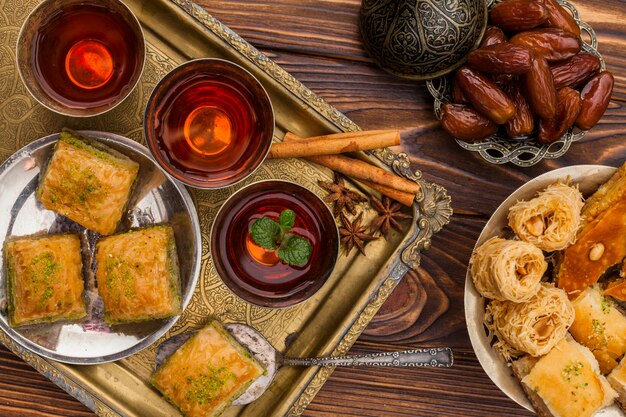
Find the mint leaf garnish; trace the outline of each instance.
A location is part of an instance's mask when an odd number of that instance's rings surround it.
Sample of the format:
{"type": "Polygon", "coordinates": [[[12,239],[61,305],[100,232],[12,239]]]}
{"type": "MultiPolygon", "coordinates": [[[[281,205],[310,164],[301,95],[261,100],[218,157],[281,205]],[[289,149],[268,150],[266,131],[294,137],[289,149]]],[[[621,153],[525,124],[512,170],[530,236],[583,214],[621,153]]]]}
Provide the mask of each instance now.
{"type": "Polygon", "coordinates": [[[310,243],[307,239],[291,234],[286,234],[278,250],[278,257],[285,263],[294,266],[302,267],[308,262],[312,252],[312,247],[310,243]]]}
{"type": "Polygon", "coordinates": [[[282,211],[279,217],[279,224],[281,229],[283,233],[287,233],[294,226],[295,222],[295,213],[291,210],[287,209],[282,211]]]}
{"type": "Polygon", "coordinates": [[[295,223],[296,217],[294,211],[286,209],[282,211],[277,222],[267,217],[262,217],[254,221],[250,229],[251,239],[258,245],[267,250],[274,250],[278,248],[277,254],[279,259],[284,263],[289,265],[301,267],[307,264],[312,253],[312,247],[310,242],[305,238],[289,233],[295,223]]]}
{"type": "Polygon", "coordinates": [[[251,227],[250,232],[252,240],[264,249],[273,250],[277,248],[279,239],[281,238],[281,228],[278,223],[271,219],[266,217],[262,217],[256,220],[255,220],[251,227]]]}

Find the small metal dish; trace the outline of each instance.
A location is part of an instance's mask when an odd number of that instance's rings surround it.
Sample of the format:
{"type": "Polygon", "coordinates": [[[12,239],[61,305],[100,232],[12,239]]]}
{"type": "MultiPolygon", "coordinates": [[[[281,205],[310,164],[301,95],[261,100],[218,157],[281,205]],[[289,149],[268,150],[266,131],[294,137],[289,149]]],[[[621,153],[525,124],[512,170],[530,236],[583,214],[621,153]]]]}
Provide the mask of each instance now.
{"type": "MultiPolygon", "coordinates": [[[[539,144],[533,136],[515,139],[510,139],[500,130],[492,136],[476,142],[470,143],[455,139],[462,148],[479,154],[485,160],[494,164],[503,164],[509,162],[521,167],[528,167],[536,164],[544,159],[554,159],[563,156],[573,143],[583,138],[587,131],[572,127],[562,138],[549,145],[539,144]]],[[[581,29],[582,50],[598,57],[601,64],[601,71],[605,70],[606,66],[603,59],[597,50],[597,38],[593,29],[586,23],[581,21],[577,9],[567,0],[557,0],[562,6],[569,10],[581,29]]],[[[427,82],[427,87],[434,100],[434,112],[437,119],[441,120],[441,109],[444,104],[452,102],[451,76],[437,78],[427,82]]],[[[491,0],[490,7],[495,4],[495,0],[491,0]]]]}
{"type": "MultiPolygon", "coordinates": [[[[181,316],[144,322],[110,326],[104,322],[102,300],[95,289],[94,274],[87,266],[94,253],[97,235],[64,217],[44,208],[35,198],[35,191],[39,182],[39,175],[49,158],[59,134],[54,134],[37,140],[18,151],[0,166],[0,187],[2,194],[0,201],[0,211],[6,215],[0,216],[0,247],[9,236],[22,236],[40,233],[78,233],[82,240],[87,318],[72,322],[57,322],[12,328],[7,321],[6,301],[0,302],[0,328],[15,342],[37,354],[61,362],[77,364],[95,364],[117,360],[137,352],[150,345],[166,332],[181,316]]],[[[131,140],[111,133],[87,131],[83,133],[122,153],[140,164],[138,177],[128,205],[129,209],[118,228],[118,232],[159,223],[169,223],[174,230],[179,260],[183,309],[188,305],[195,289],[199,274],[201,259],[201,236],[198,218],[193,202],[185,188],[162,171],[156,164],[145,147],[131,140]]],[[[0,275],[0,299],[6,300],[6,269],[0,275]]],[[[0,251],[0,263],[4,264],[3,255],[0,251]]]]}
{"type": "MultiPolygon", "coordinates": [[[[146,56],[146,49],[143,31],[138,20],[131,10],[121,0],[45,0],[34,9],[25,20],[20,31],[17,43],[17,69],[26,88],[35,100],[48,109],[65,116],[80,117],[86,117],[95,116],[106,112],[114,108],[130,95],[139,81],[144,68],[146,56]],[[53,19],[62,18],[69,8],[79,8],[86,5],[92,5],[96,7],[114,12],[122,18],[128,31],[137,41],[135,54],[135,67],[129,69],[130,75],[112,89],[93,101],[86,101],[66,100],[68,104],[61,103],[59,100],[63,99],[63,91],[50,87],[60,99],[56,99],[44,89],[38,77],[42,76],[41,71],[36,68],[34,63],[35,43],[41,35],[40,30],[53,19]]],[[[121,65],[117,62],[113,62],[113,79],[115,79],[115,72],[120,70],[125,64],[121,65]]],[[[130,42],[127,36],[122,38],[126,43],[130,42]]],[[[64,71],[64,68],[54,68],[58,71],[64,71]]],[[[109,26],[109,32],[115,29],[109,26]]]]}
{"type": "MultiPolygon", "coordinates": [[[[484,324],[485,306],[485,300],[475,289],[469,268],[466,275],[464,301],[466,322],[471,343],[474,351],[484,371],[501,391],[518,404],[533,412],[533,408],[516,377],[514,376],[510,367],[500,354],[492,347],[495,336],[488,331],[484,324]]],[[[586,197],[593,193],[615,173],[616,168],[602,165],[578,165],[553,170],[532,179],[516,190],[499,206],[484,227],[473,250],[481,245],[490,238],[496,236],[502,236],[508,224],[507,216],[511,207],[520,200],[527,200],[533,198],[537,192],[544,189],[558,180],[570,179],[570,183],[578,186],[582,194],[586,197]]],[[[615,404],[597,413],[605,417],[623,417],[624,413],[615,404]]]]}
{"type": "MultiPolygon", "coordinates": [[[[339,254],[339,233],[334,217],[329,208],[317,195],[300,185],[292,182],[280,180],[267,180],[253,183],[235,192],[222,206],[215,217],[211,231],[210,244],[211,255],[219,276],[226,285],[239,297],[245,301],[259,306],[273,308],[289,307],[301,303],[315,294],[324,284],[331,275],[339,254]],[[275,211],[279,213],[286,208],[291,208],[288,199],[297,200],[296,204],[304,208],[301,213],[307,218],[298,219],[298,212],[296,208],[296,227],[308,223],[310,227],[309,231],[314,240],[312,258],[300,273],[294,286],[289,283],[285,283],[288,272],[282,269],[277,272],[269,267],[263,266],[253,271],[240,265],[254,263],[253,259],[237,231],[238,227],[247,234],[251,218],[259,213],[250,209],[249,205],[251,201],[265,211],[275,211]],[[261,273],[265,273],[272,276],[262,282],[261,273]],[[280,199],[281,203],[273,202],[280,199]]],[[[278,262],[279,267],[286,266],[278,262]]]]}
{"type": "Polygon", "coordinates": [[[147,144],[157,162],[171,175],[187,185],[202,189],[217,189],[230,186],[243,180],[256,171],[268,154],[273,137],[275,125],[274,111],[268,94],[262,84],[247,70],[231,61],[214,58],[206,58],[189,61],[173,69],[160,80],[149,97],[144,115],[144,133],[147,144]],[[223,139],[217,133],[225,120],[229,137],[221,147],[213,147],[223,139]],[[250,127],[247,132],[242,128],[244,124],[250,127]],[[232,159],[230,153],[236,153],[232,159]]]}

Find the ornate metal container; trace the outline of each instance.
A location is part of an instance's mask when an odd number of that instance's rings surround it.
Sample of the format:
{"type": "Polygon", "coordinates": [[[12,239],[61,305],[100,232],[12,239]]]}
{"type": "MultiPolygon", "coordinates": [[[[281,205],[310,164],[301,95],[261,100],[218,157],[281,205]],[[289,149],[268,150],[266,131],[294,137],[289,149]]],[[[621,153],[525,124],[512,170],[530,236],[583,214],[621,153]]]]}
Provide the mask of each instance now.
{"type": "Polygon", "coordinates": [[[365,47],[377,64],[385,70],[397,76],[418,80],[432,79],[448,73],[462,65],[468,53],[480,42],[487,24],[487,2],[483,0],[363,0],[360,18],[360,28],[365,47]]]}

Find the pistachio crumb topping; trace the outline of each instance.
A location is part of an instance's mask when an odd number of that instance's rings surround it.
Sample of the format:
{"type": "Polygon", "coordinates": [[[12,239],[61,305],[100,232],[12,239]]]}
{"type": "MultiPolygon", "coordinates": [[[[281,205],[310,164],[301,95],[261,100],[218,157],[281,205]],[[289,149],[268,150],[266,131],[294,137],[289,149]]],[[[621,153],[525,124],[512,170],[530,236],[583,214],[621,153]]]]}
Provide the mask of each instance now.
{"type": "Polygon", "coordinates": [[[216,368],[214,367],[208,367],[205,371],[194,377],[191,376],[187,377],[187,383],[188,389],[185,396],[188,401],[192,401],[200,405],[207,403],[213,400],[217,397],[224,386],[229,379],[236,379],[235,375],[225,367],[216,368]]]}
{"type": "Polygon", "coordinates": [[[611,302],[607,297],[603,296],[601,298],[601,309],[603,314],[609,314],[611,309],[611,302]]]}
{"type": "Polygon", "coordinates": [[[584,368],[584,364],[579,361],[575,362],[571,360],[563,369],[561,373],[564,379],[569,382],[575,377],[581,375],[582,369],[584,368]]]}
{"type": "Polygon", "coordinates": [[[106,282],[105,284],[108,289],[117,293],[118,303],[122,294],[126,296],[135,296],[134,279],[131,270],[132,266],[139,270],[138,264],[133,266],[129,265],[126,261],[115,257],[111,257],[107,259],[105,267],[106,277],[106,282]]]}
{"type": "Polygon", "coordinates": [[[593,333],[588,338],[594,340],[598,346],[605,346],[608,344],[608,340],[605,334],[605,330],[606,328],[605,323],[596,319],[592,319],[592,325],[593,333]]]}
{"type": "Polygon", "coordinates": [[[56,261],[53,251],[45,251],[33,258],[29,267],[29,275],[34,287],[39,290],[44,289],[41,294],[39,303],[43,306],[54,294],[54,290],[51,284],[62,266],[56,261]]]}

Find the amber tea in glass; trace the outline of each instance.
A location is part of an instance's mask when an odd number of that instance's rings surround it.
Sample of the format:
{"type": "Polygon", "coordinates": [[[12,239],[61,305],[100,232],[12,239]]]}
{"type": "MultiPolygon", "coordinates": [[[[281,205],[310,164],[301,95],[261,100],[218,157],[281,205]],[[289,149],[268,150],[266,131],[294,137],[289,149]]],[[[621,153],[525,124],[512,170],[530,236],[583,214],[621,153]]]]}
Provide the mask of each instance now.
{"type": "Polygon", "coordinates": [[[298,303],[309,297],[320,288],[333,269],[338,250],[338,237],[334,219],[324,203],[313,193],[296,184],[280,181],[263,181],[244,188],[231,197],[224,205],[217,216],[212,230],[211,247],[213,259],[219,274],[226,285],[242,298],[255,304],[273,307],[282,307],[298,303]],[[263,249],[252,240],[249,229],[257,218],[268,217],[277,221],[281,212],[288,209],[295,213],[296,222],[290,232],[306,239],[311,243],[313,250],[308,262],[302,267],[288,265],[280,261],[275,251],[263,249]]]}
{"type": "Polygon", "coordinates": [[[273,132],[273,115],[269,98],[259,83],[244,69],[230,62],[216,59],[192,61],[177,68],[160,82],[149,101],[146,113],[145,126],[148,143],[155,157],[170,174],[190,185],[202,188],[217,188],[231,184],[250,174],[262,161],[267,153],[273,132]]]}
{"type": "Polygon", "coordinates": [[[77,109],[86,109],[110,105],[124,96],[132,89],[143,64],[143,53],[138,50],[143,47],[143,41],[121,13],[97,2],[71,3],[56,10],[41,23],[33,37],[31,52],[31,64],[35,78],[41,88],[51,99],[65,107],[77,109]]]}

